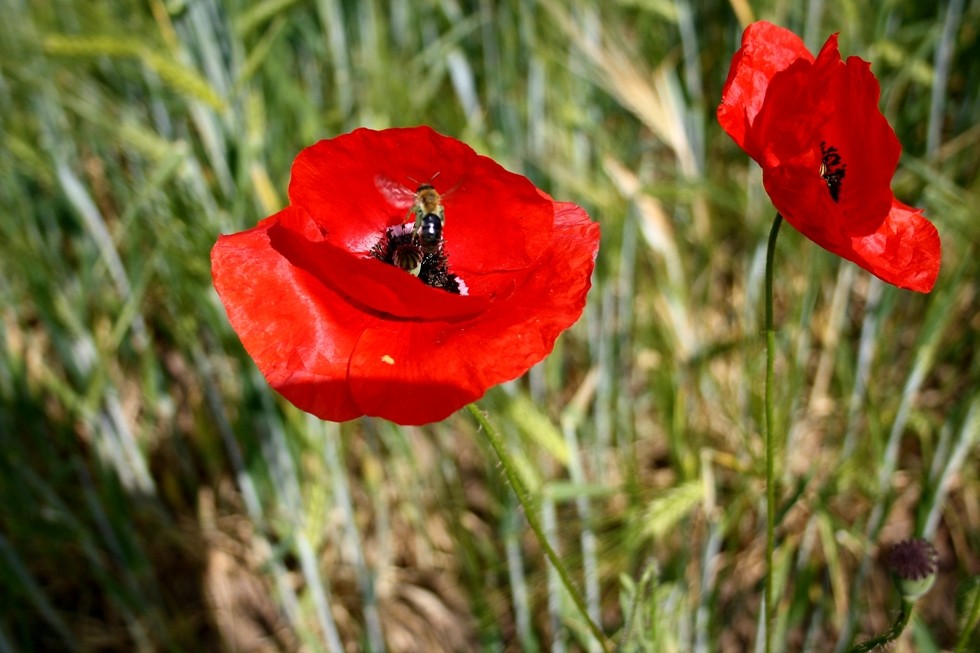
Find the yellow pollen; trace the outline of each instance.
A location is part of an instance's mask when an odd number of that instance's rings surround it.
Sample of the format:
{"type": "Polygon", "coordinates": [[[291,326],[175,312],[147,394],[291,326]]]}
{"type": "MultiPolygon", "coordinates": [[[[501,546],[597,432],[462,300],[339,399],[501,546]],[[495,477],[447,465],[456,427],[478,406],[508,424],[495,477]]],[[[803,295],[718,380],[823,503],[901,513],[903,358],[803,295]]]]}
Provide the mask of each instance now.
{"type": "Polygon", "coordinates": [[[395,364],[395,360],[390,355],[386,354],[381,357],[381,361],[385,363],[390,365],[394,365],[395,364]]]}

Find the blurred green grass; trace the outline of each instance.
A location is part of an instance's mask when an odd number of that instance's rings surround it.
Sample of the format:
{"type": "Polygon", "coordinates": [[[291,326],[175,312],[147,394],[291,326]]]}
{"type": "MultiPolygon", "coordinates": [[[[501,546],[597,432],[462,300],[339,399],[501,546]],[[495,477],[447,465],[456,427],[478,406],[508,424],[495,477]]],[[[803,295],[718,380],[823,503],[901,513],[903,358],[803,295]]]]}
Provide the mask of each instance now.
{"type": "Polygon", "coordinates": [[[366,419],[336,426],[302,415],[271,392],[241,348],[211,288],[208,253],[218,234],[247,228],[283,205],[291,160],[304,145],[359,127],[426,124],[468,142],[561,199],[580,203],[603,225],[603,241],[587,312],[543,364],[480,402],[503,432],[594,614],[628,651],[750,651],[757,634],[763,551],[760,296],[764,241],[772,214],[755,168],[714,123],[714,109],[744,20],[767,18],[803,34],[812,50],[839,30],[843,52],[870,59],[882,84],[882,106],[905,147],[895,192],[928,212],[944,239],[944,268],[936,291],[926,297],[886,287],[785,229],[777,253],[777,296],[781,504],[777,583],[783,587],[777,635],[780,650],[824,651],[887,626],[896,603],[878,557],[887,544],[912,534],[934,538],[942,560],[941,578],[897,650],[980,649],[977,634],[960,636],[955,605],[980,569],[980,497],[976,460],[980,423],[977,295],[980,180],[980,7],[975,3],[826,3],[667,1],[445,0],[399,3],[328,0],[117,0],[112,3],[0,1],[5,24],[0,35],[0,435],[0,652],[23,650],[553,650],[597,650],[547,565],[488,449],[465,413],[421,430],[366,419]]]}

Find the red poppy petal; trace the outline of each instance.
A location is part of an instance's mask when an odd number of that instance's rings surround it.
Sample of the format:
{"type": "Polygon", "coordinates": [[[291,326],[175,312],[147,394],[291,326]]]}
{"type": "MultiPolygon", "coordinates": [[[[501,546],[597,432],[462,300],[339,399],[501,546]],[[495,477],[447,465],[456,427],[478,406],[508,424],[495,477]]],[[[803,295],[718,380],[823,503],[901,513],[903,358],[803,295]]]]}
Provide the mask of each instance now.
{"type": "Polygon", "coordinates": [[[483,395],[490,386],[518,377],[552,351],[556,337],[578,319],[583,309],[599,240],[599,227],[578,207],[571,204],[555,203],[555,236],[522,283],[507,300],[492,303],[490,309],[476,320],[464,323],[401,323],[389,321],[366,330],[357,343],[350,365],[350,386],[358,406],[365,414],[383,417],[401,424],[422,424],[442,419],[461,407],[483,395]]]}
{"type": "Polygon", "coordinates": [[[339,421],[349,420],[362,414],[354,401],[346,380],[348,363],[358,335],[374,321],[271,248],[268,232],[283,218],[294,218],[304,210],[291,206],[266,219],[250,230],[220,237],[211,252],[213,282],[231,323],[247,351],[272,387],[297,406],[324,419],[339,421]]]}
{"type": "Polygon", "coordinates": [[[819,240],[806,233],[803,234],[825,249],[858,265],[883,280],[898,287],[925,293],[931,290],[938,276],[941,259],[941,242],[936,227],[922,215],[922,211],[895,200],[887,217],[872,235],[852,236],[845,233],[823,233],[819,240]]]}
{"type": "Polygon", "coordinates": [[[409,212],[417,185],[430,182],[441,193],[445,214],[445,248],[452,270],[457,273],[520,270],[531,264],[551,239],[552,209],[526,178],[507,171],[490,158],[476,154],[469,146],[424,127],[381,130],[360,129],[313,145],[300,152],[293,165],[289,189],[290,203],[305,206],[315,222],[326,230],[329,242],[352,253],[368,253],[387,228],[415,219],[409,212]]]}
{"type": "Polygon", "coordinates": [[[722,101],[717,110],[717,116],[721,125],[737,144],[748,152],[746,140],[747,131],[763,105],[769,84],[775,74],[787,68],[794,62],[801,59],[812,63],[813,57],[801,39],[791,31],[764,21],[759,21],[748,26],[743,34],[741,47],[733,57],[728,76],[723,89],[722,101]]]}
{"type": "Polygon", "coordinates": [[[554,209],[552,202],[540,196],[538,190],[527,178],[507,171],[491,159],[479,155],[458,189],[446,195],[443,202],[445,209],[444,246],[452,270],[461,276],[472,277],[486,273],[497,274],[501,272],[523,270],[533,263],[548,246],[553,236],[554,209]]]}
{"type": "Polygon", "coordinates": [[[916,209],[895,200],[887,219],[874,234],[852,239],[853,256],[844,256],[883,280],[898,287],[924,293],[930,292],[938,277],[941,260],[941,243],[937,229],[922,213],[922,209],[916,209]]]}
{"type": "Polygon", "coordinates": [[[305,271],[324,285],[344,296],[346,301],[378,317],[392,317],[404,319],[457,321],[475,316],[487,309],[489,301],[486,297],[458,295],[425,285],[417,278],[396,267],[371,258],[354,255],[328,242],[311,240],[303,235],[311,232],[312,219],[303,211],[290,214],[268,229],[270,246],[295,266],[305,271]]]}
{"type": "MultiPolygon", "coordinates": [[[[870,64],[856,57],[849,57],[843,67],[847,74],[835,77],[829,91],[837,102],[834,118],[827,123],[821,137],[821,142],[838,147],[847,167],[839,192],[839,204],[853,233],[869,233],[877,229],[883,213],[888,213],[892,199],[891,184],[901,153],[901,145],[893,130],[879,108],[880,88],[877,80],[870,70],[870,64]]],[[[834,68],[838,70],[843,68],[837,63],[834,68]]]]}
{"type": "Polygon", "coordinates": [[[900,155],[900,143],[878,107],[879,87],[868,63],[854,57],[841,62],[835,35],[830,37],[814,63],[798,62],[776,76],[770,85],[766,101],[752,126],[749,137],[753,149],[761,154],[759,161],[763,168],[765,185],[776,208],[799,230],[812,239],[833,238],[835,233],[865,235],[875,232],[890,209],[892,197],[890,182],[900,155]]]}

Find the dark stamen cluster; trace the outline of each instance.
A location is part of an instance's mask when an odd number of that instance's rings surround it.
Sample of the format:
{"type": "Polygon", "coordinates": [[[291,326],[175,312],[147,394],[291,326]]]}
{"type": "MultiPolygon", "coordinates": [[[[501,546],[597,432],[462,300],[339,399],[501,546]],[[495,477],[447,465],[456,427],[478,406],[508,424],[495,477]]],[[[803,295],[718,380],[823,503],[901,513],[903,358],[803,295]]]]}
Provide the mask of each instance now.
{"type": "Polygon", "coordinates": [[[371,255],[380,261],[403,268],[407,266],[399,265],[396,261],[411,257],[413,264],[421,256],[418,278],[426,284],[456,294],[461,293],[457,277],[449,271],[447,258],[441,245],[431,252],[424,251],[415,240],[411,229],[404,229],[400,227],[387,228],[381,238],[371,250],[371,255]]]}
{"type": "Polygon", "coordinates": [[[846,164],[842,162],[842,158],[837,147],[831,146],[828,148],[825,141],[821,142],[822,158],[822,164],[820,170],[821,177],[825,180],[834,203],[839,201],[841,184],[846,173],[846,164]]]}

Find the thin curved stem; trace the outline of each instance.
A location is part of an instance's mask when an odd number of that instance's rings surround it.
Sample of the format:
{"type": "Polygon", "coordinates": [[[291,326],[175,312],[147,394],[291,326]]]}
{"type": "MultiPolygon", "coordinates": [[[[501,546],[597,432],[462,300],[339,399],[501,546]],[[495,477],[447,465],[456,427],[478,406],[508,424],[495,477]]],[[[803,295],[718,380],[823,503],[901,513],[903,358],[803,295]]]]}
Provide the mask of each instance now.
{"type": "Polygon", "coordinates": [[[584,599],[572,580],[566,568],[546,537],[535,506],[517,471],[517,467],[507,451],[499,434],[489,421],[485,413],[474,404],[469,404],[468,409],[483,429],[502,466],[505,475],[523,509],[528,523],[534,532],[548,559],[555,569],[569,594],[592,634],[605,652],[609,651],[608,640],[597,624],[590,617],[584,599]]]}
{"type": "Polygon", "coordinates": [[[910,619],[913,607],[913,601],[903,599],[901,608],[898,616],[892,627],[887,631],[873,638],[867,640],[849,649],[848,653],[866,653],[874,650],[898,638],[904,630],[910,619]]]}
{"type": "Polygon", "coordinates": [[[770,231],[767,249],[765,273],[765,317],[766,351],[765,410],[766,504],[766,558],[764,604],[764,627],[765,653],[772,653],[772,628],[776,610],[776,603],[773,587],[773,565],[775,542],[775,492],[774,465],[775,451],[773,393],[775,334],[773,323],[773,264],[778,233],[783,219],[781,215],[777,213],[770,231]]]}

